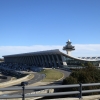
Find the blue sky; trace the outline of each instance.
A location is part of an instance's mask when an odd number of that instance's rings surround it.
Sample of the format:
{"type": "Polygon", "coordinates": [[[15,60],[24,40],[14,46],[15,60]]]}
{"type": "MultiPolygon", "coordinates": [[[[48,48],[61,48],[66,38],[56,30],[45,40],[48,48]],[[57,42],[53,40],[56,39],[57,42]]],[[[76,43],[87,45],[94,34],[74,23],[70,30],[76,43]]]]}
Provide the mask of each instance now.
{"type": "Polygon", "coordinates": [[[72,53],[75,56],[100,56],[100,5],[100,0],[0,0],[0,58],[2,55],[9,54],[38,51],[57,48],[60,49],[64,46],[66,41],[69,39],[72,41],[76,48],[76,51],[72,53]]]}

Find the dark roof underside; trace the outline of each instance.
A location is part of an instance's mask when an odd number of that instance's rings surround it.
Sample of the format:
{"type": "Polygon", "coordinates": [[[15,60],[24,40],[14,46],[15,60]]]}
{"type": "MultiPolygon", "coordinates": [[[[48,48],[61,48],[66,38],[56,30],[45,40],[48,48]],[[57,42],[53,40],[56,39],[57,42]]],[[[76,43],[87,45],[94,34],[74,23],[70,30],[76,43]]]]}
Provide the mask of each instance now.
{"type": "Polygon", "coordinates": [[[2,56],[5,57],[15,57],[18,56],[16,57],[21,56],[25,56],[36,55],[40,55],[45,54],[43,55],[48,54],[60,54],[62,53],[58,50],[60,49],[57,49],[53,50],[41,51],[36,52],[24,53],[20,54],[8,55],[2,56]]]}

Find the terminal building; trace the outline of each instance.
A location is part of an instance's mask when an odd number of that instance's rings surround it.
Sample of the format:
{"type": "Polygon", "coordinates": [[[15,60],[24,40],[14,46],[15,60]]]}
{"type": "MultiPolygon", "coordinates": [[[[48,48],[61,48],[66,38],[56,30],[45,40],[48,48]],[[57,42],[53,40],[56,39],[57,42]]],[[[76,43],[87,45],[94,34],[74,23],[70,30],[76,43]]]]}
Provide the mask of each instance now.
{"type": "Polygon", "coordinates": [[[42,51],[38,52],[24,53],[20,54],[8,55],[3,56],[4,58],[4,62],[7,63],[16,63],[23,64],[32,65],[38,67],[61,67],[65,66],[68,67],[66,66],[71,67],[72,65],[72,67],[76,66],[77,67],[82,65],[83,64],[88,63],[86,62],[91,62],[94,66],[99,67],[100,65],[100,57],[78,57],[78,58],[71,56],[71,51],[76,49],[75,48],[75,47],[71,45],[71,43],[69,39],[67,43],[66,41],[66,45],[63,47],[64,48],[62,49],[67,51],[67,54],[66,54],[62,52],[58,49],[52,50],[42,51]]]}

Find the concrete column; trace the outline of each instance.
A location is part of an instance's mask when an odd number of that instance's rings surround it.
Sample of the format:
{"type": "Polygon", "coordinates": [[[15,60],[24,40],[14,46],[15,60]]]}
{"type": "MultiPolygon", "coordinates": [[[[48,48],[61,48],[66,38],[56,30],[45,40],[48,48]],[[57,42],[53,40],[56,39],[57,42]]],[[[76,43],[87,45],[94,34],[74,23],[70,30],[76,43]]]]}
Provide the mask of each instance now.
{"type": "Polygon", "coordinates": [[[52,54],[53,64],[54,62],[54,67],[57,67],[55,60],[53,55],[52,54]]]}
{"type": "Polygon", "coordinates": [[[21,57],[19,57],[19,63],[21,63],[21,57]]]}
{"type": "Polygon", "coordinates": [[[10,62],[14,62],[14,56],[12,60],[12,56],[10,59],[10,62]]]}
{"type": "Polygon", "coordinates": [[[27,56],[27,64],[29,64],[30,58],[31,57],[27,56]]]}
{"type": "Polygon", "coordinates": [[[18,64],[18,57],[16,57],[16,61],[18,64]]]}
{"type": "Polygon", "coordinates": [[[28,58],[28,64],[30,64],[30,56],[26,57],[28,58]]]}
{"type": "Polygon", "coordinates": [[[36,63],[35,56],[32,56],[33,61],[35,66],[38,65],[36,63]]]}
{"type": "Polygon", "coordinates": [[[37,66],[38,66],[37,56],[35,56],[36,67],[37,66]]]}
{"type": "Polygon", "coordinates": [[[19,61],[18,61],[20,64],[20,58],[19,56],[19,61]]]}
{"type": "Polygon", "coordinates": [[[35,67],[37,64],[35,58],[35,56],[33,56],[34,62],[35,67]]]}
{"type": "Polygon", "coordinates": [[[37,55],[36,58],[38,66],[39,66],[39,62],[38,57],[37,55]]]}
{"type": "Polygon", "coordinates": [[[19,64],[21,61],[21,57],[19,57],[19,64]]]}
{"type": "Polygon", "coordinates": [[[6,58],[8,59],[8,63],[10,58],[6,58]]]}
{"type": "Polygon", "coordinates": [[[28,57],[28,63],[29,65],[31,61],[29,60],[31,60],[29,55],[28,57]]]}
{"type": "Polygon", "coordinates": [[[52,62],[50,58],[50,55],[47,55],[49,60],[50,65],[52,68],[52,62]]]}
{"type": "Polygon", "coordinates": [[[100,62],[99,65],[98,67],[100,67],[100,62]]]}
{"type": "Polygon", "coordinates": [[[25,62],[25,56],[23,56],[23,65],[25,62]]]}
{"type": "Polygon", "coordinates": [[[19,58],[18,56],[16,62],[19,63],[19,58]]]}
{"type": "Polygon", "coordinates": [[[26,63],[27,65],[27,61],[28,59],[26,55],[26,57],[26,63]]]}
{"type": "Polygon", "coordinates": [[[15,57],[15,61],[13,62],[18,63],[17,58],[18,57],[15,57]]]}
{"type": "Polygon", "coordinates": [[[61,55],[63,65],[67,65],[67,62],[65,60],[63,55],[61,55]]]}
{"type": "Polygon", "coordinates": [[[11,56],[9,59],[9,63],[11,60],[11,56]]]}
{"type": "Polygon", "coordinates": [[[47,64],[45,59],[45,55],[41,56],[43,57],[43,62],[44,60],[45,67],[47,67],[47,64]]]}
{"type": "Polygon", "coordinates": [[[29,57],[27,56],[26,55],[27,63],[27,65],[29,61],[29,57]]]}
{"type": "Polygon", "coordinates": [[[10,62],[10,58],[8,56],[8,62],[10,62]]]}
{"type": "Polygon", "coordinates": [[[23,57],[21,57],[21,64],[23,61],[23,57]]]}
{"type": "Polygon", "coordinates": [[[27,56],[25,56],[25,65],[27,62],[27,56]]]}
{"type": "Polygon", "coordinates": [[[11,58],[10,56],[9,62],[11,62],[11,58]]]}
{"type": "Polygon", "coordinates": [[[29,64],[32,64],[32,60],[30,55],[29,58],[29,64]]]}
{"type": "Polygon", "coordinates": [[[10,62],[10,58],[8,58],[8,62],[10,62]]]}
{"type": "Polygon", "coordinates": [[[31,56],[30,54],[30,64],[33,64],[32,54],[31,56]]]}
{"type": "Polygon", "coordinates": [[[26,56],[24,56],[24,64],[26,64],[26,56]]]}
{"type": "Polygon", "coordinates": [[[33,57],[35,66],[37,66],[36,60],[34,55],[33,57]]]}
{"type": "Polygon", "coordinates": [[[9,62],[11,62],[11,58],[10,56],[9,62]]]}
{"type": "Polygon", "coordinates": [[[14,59],[15,58],[11,57],[11,61],[13,64],[14,60],[14,59]]]}
{"type": "Polygon", "coordinates": [[[18,63],[18,57],[16,57],[16,63],[18,63]]]}
{"type": "Polygon", "coordinates": [[[44,56],[47,67],[49,67],[49,65],[45,54],[44,56]]]}
{"type": "Polygon", "coordinates": [[[25,64],[25,55],[23,58],[23,64],[25,64]]]}
{"type": "Polygon", "coordinates": [[[13,61],[16,62],[16,58],[15,56],[13,60],[12,63],[13,61]]]}
{"type": "Polygon", "coordinates": [[[22,58],[21,62],[23,65],[23,55],[22,57],[21,60],[22,58]]]}
{"type": "Polygon", "coordinates": [[[46,55],[46,59],[47,61],[48,67],[52,67],[49,65],[51,65],[49,60],[48,55],[46,55]]]}
{"type": "Polygon", "coordinates": [[[21,64],[21,60],[22,60],[20,56],[20,61],[19,61],[21,64]]]}
{"type": "Polygon", "coordinates": [[[18,64],[20,60],[18,56],[18,64]]]}
{"type": "Polygon", "coordinates": [[[28,60],[27,61],[28,64],[30,64],[30,56],[27,56],[28,60]]]}
{"type": "Polygon", "coordinates": [[[21,64],[23,61],[23,57],[21,57],[21,64]]]}
{"type": "Polygon", "coordinates": [[[34,64],[32,57],[32,54],[30,57],[31,60],[30,64],[34,64]]]}
{"type": "Polygon", "coordinates": [[[39,58],[39,55],[37,56],[39,67],[41,66],[41,62],[39,58]]]}
{"type": "Polygon", "coordinates": [[[23,55],[22,58],[21,63],[23,63],[23,55]]]}
{"type": "Polygon", "coordinates": [[[8,61],[10,62],[10,56],[8,61]]]}
{"type": "Polygon", "coordinates": [[[14,61],[16,64],[16,57],[14,57],[14,61]]]}
{"type": "Polygon", "coordinates": [[[23,64],[25,64],[25,55],[23,59],[23,64]]]}
{"type": "Polygon", "coordinates": [[[16,62],[16,57],[14,57],[14,62],[16,62]]]}
{"type": "Polygon", "coordinates": [[[18,63],[18,58],[17,56],[15,62],[18,63]]]}
{"type": "Polygon", "coordinates": [[[57,61],[59,66],[57,67],[61,66],[60,59],[59,61],[58,55],[56,55],[57,61]]]}
{"type": "Polygon", "coordinates": [[[31,55],[29,56],[30,58],[29,64],[32,64],[32,56],[31,55]]]}
{"type": "Polygon", "coordinates": [[[42,66],[42,62],[40,58],[40,54],[38,57],[39,58],[40,66],[41,68],[42,66]]]}
{"type": "Polygon", "coordinates": [[[45,62],[43,58],[43,55],[41,55],[42,60],[42,64],[44,68],[45,66],[45,62]]]}
{"type": "Polygon", "coordinates": [[[20,60],[19,61],[19,56],[18,59],[18,64],[20,60]]]}
{"type": "Polygon", "coordinates": [[[7,62],[9,62],[9,58],[7,58],[7,62]]]}
{"type": "Polygon", "coordinates": [[[18,64],[19,62],[19,56],[18,58],[18,64]]]}
{"type": "Polygon", "coordinates": [[[42,56],[40,54],[41,66],[42,67],[43,67],[43,63],[42,56]]]}

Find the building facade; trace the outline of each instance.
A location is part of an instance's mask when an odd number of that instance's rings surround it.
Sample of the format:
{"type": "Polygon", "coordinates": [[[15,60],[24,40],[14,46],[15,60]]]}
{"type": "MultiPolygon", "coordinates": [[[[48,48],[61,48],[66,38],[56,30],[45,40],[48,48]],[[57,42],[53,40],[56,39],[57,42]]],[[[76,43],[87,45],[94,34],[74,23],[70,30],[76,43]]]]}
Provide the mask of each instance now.
{"type": "Polygon", "coordinates": [[[26,64],[33,65],[39,67],[57,67],[70,66],[74,66],[72,67],[77,66],[81,66],[81,64],[84,64],[88,62],[91,62],[93,65],[98,66],[100,65],[100,59],[82,59],[73,57],[69,55],[63,53],[57,49],[56,50],[52,50],[44,51],[29,53],[20,54],[12,55],[2,56],[4,57],[4,61],[7,63],[15,63],[26,64]]]}
{"type": "Polygon", "coordinates": [[[63,47],[64,48],[62,49],[67,51],[67,54],[66,54],[62,52],[58,50],[60,49],[50,50],[37,52],[27,53],[20,54],[10,55],[3,56],[4,58],[4,62],[7,63],[13,63],[26,64],[35,66],[40,67],[61,67],[65,66],[68,67],[66,66],[71,67],[72,65],[72,67],[76,66],[74,67],[82,66],[82,64],[84,65],[85,63],[90,62],[95,66],[99,67],[100,65],[100,58],[99,56],[97,60],[96,58],[94,59],[93,59],[89,57],[87,57],[87,59],[82,57],[80,58],[71,57],[73,56],[69,55],[69,52],[72,52],[70,51],[75,50],[74,46],[72,46],[70,40],[68,40],[67,45],[63,47]]]}

